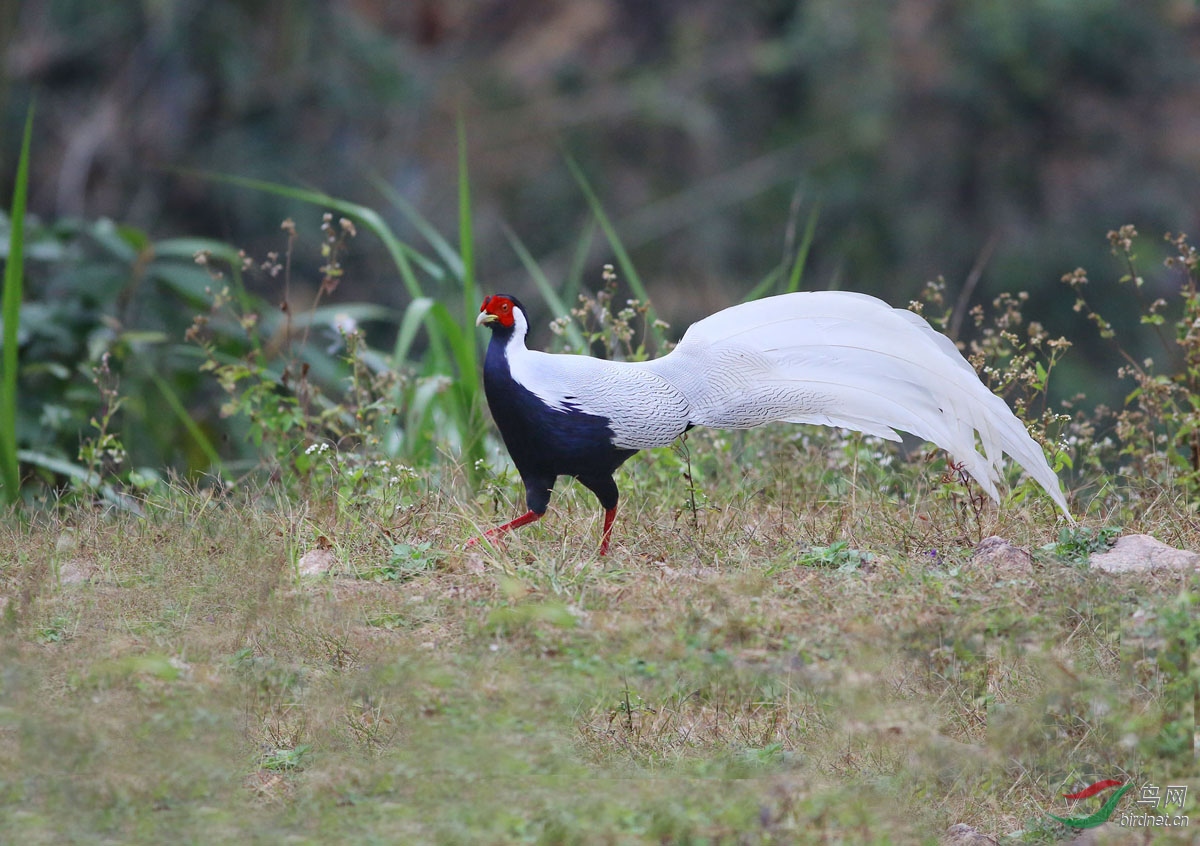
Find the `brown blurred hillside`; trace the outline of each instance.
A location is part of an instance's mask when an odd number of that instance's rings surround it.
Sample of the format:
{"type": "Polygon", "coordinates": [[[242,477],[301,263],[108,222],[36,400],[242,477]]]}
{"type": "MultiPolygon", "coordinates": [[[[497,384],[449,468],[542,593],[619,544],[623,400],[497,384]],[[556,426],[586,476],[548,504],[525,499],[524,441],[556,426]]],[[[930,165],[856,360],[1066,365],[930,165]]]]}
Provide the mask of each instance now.
{"type": "MultiPolygon", "coordinates": [[[[482,285],[525,292],[527,283],[501,229],[508,225],[554,273],[561,272],[590,215],[563,158],[574,156],[597,188],[665,315],[678,324],[738,297],[787,257],[788,235],[819,205],[819,221],[805,286],[871,290],[901,304],[938,273],[957,287],[982,256],[988,257],[980,292],[1026,288],[1057,333],[1074,319],[1057,278],[1077,265],[1108,263],[1104,231],[1130,221],[1146,233],[1196,229],[1200,163],[1200,77],[1196,62],[1200,12],[1185,0],[1041,0],[1017,5],[980,0],[758,0],[738,4],[709,0],[346,0],[342,2],[234,0],[6,2],[0,5],[5,25],[2,161],[12,162],[25,105],[36,94],[38,111],[31,207],[45,219],[104,216],[147,229],[153,238],[201,233],[259,250],[278,245],[278,221],[295,211],[278,199],[189,177],[181,169],[239,174],[309,186],[387,210],[373,179],[382,179],[450,234],[455,226],[455,120],[461,114],[469,139],[482,285]]],[[[343,295],[390,304],[404,300],[390,265],[365,255],[343,295]]],[[[598,237],[593,258],[596,269],[607,256],[598,237]]],[[[419,241],[396,215],[397,230],[419,241]]]]}

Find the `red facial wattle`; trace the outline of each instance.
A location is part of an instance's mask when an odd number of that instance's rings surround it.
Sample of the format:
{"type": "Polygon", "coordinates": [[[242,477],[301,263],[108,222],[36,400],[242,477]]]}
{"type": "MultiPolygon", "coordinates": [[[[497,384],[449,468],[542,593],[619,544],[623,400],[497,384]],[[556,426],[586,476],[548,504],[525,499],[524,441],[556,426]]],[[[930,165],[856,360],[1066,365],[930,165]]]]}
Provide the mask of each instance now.
{"type": "Polygon", "coordinates": [[[484,323],[496,322],[506,328],[511,328],[515,324],[513,315],[514,305],[510,298],[502,295],[493,295],[484,298],[480,310],[481,316],[477,323],[484,323]]]}

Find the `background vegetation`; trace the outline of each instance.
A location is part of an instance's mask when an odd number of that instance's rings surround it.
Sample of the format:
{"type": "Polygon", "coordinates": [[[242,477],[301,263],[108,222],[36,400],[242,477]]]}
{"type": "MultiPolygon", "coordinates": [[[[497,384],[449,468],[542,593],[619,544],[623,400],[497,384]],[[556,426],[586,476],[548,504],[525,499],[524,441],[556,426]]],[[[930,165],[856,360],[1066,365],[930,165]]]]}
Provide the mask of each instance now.
{"type": "MultiPolygon", "coordinates": [[[[284,249],[278,223],[291,216],[299,225],[298,259],[318,253],[320,210],[282,194],[214,182],[201,171],[252,177],[326,193],[375,210],[401,243],[423,244],[421,220],[440,233],[458,229],[456,121],[462,120],[471,167],[474,259],[484,288],[533,295],[527,260],[510,245],[514,232],[554,286],[612,259],[611,239],[595,238],[595,214],[565,157],[576,160],[662,312],[679,327],[745,295],[774,268],[789,266],[809,222],[804,286],[864,289],[902,305],[940,275],[963,303],[986,302],[998,292],[1028,291],[1030,315],[1082,348],[1061,367],[1054,394],[1117,404],[1129,391],[1110,377],[1121,358],[1089,333],[1057,279],[1077,267],[1100,268],[1108,258],[1101,233],[1130,221],[1152,235],[1196,229],[1196,7],[1188,2],[856,2],[657,3],[377,2],[264,4],[252,2],[91,2],[3,3],[6,72],[0,79],[0,157],[12,162],[31,95],[40,103],[29,202],[36,224],[28,269],[31,333],[21,354],[44,374],[21,392],[58,410],[22,441],[41,450],[59,429],[75,434],[91,415],[60,401],[65,388],[45,375],[52,361],[88,371],[117,337],[137,344],[136,356],[114,349],[136,464],[201,473],[213,459],[181,430],[161,384],[144,375],[150,364],[224,455],[243,439],[220,420],[178,342],[204,295],[205,275],[189,264],[195,236],[242,248],[259,262],[284,249]]],[[[344,257],[348,281],[322,303],[371,303],[363,325],[373,346],[390,347],[399,315],[421,293],[456,303],[462,288],[443,289],[444,267],[416,286],[404,278],[385,239],[362,237],[344,257]]],[[[320,286],[320,261],[296,261],[291,285],[296,309],[320,286]]],[[[269,274],[247,274],[247,290],[277,305],[282,293],[269,274]]],[[[1170,251],[1149,238],[1140,247],[1148,268],[1170,251]]],[[[1174,280],[1148,273],[1150,300],[1169,292],[1174,280]]],[[[1137,315],[1118,299],[1109,318],[1127,328],[1137,315]]],[[[1137,338],[1130,354],[1175,355],[1137,338]]],[[[562,313],[548,303],[536,324],[562,313]]]]}

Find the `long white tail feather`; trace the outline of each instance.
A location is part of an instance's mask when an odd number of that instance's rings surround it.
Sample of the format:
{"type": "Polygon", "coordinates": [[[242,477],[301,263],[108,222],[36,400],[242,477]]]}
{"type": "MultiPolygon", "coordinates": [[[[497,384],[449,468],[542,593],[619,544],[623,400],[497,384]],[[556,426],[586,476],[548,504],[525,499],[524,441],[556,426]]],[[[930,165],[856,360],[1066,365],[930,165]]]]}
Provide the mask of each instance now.
{"type": "Polygon", "coordinates": [[[1021,465],[1069,516],[1066,500],[1042,450],[1003,400],[988,390],[951,341],[915,314],[866,295],[841,292],[807,292],[768,298],[728,308],[692,325],[674,351],[662,358],[636,366],[667,382],[672,396],[682,395],[690,407],[689,423],[718,428],[748,428],[775,421],[841,426],[895,441],[903,430],[944,448],[997,501],[1000,465],[1005,452],[1021,465]]]}

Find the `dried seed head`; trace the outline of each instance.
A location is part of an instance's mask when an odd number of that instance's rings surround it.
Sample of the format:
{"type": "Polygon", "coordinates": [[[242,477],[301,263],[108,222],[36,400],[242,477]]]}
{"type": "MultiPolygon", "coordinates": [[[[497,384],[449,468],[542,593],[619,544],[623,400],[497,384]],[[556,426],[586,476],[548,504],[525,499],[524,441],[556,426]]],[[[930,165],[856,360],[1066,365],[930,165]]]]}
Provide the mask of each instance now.
{"type": "Polygon", "coordinates": [[[1122,226],[1117,230],[1111,230],[1107,233],[1107,237],[1114,250],[1119,250],[1124,253],[1128,253],[1132,250],[1133,241],[1137,236],[1136,228],[1133,225],[1127,224],[1122,226]]]}

